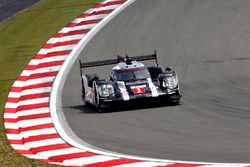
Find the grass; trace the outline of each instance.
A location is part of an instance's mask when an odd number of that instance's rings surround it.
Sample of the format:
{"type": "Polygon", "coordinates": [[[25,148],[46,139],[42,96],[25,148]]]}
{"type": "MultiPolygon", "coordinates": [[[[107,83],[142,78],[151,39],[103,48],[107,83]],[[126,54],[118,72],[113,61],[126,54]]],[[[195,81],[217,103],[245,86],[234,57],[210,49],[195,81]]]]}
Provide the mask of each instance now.
{"type": "Polygon", "coordinates": [[[15,152],[9,145],[6,139],[3,124],[3,110],[10,87],[21,72],[24,67],[39,50],[46,41],[68,23],[84,11],[89,8],[99,0],[43,0],[43,1],[35,5],[29,9],[14,17],[0,25],[0,110],[0,166],[8,167],[11,166],[35,166],[33,167],[42,166],[55,166],[29,159],[15,152]]]}

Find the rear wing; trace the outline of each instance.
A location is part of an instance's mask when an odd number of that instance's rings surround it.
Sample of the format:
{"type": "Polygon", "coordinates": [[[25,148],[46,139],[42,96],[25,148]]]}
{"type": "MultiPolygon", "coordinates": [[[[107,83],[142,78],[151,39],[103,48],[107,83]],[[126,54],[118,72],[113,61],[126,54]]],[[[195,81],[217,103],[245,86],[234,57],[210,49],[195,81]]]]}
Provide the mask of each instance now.
{"type": "Polygon", "coordinates": [[[156,51],[156,49],[153,54],[148,55],[144,55],[140,56],[130,57],[126,56],[124,59],[124,57],[120,57],[120,56],[115,59],[110,59],[97,61],[87,62],[82,63],[80,59],[79,62],[81,70],[83,68],[85,68],[99,66],[109,65],[114,64],[116,64],[120,62],[126,62],[128,60],[140,61],[151,60],[155,60],[158,67],[158,61],[156,51]]]}

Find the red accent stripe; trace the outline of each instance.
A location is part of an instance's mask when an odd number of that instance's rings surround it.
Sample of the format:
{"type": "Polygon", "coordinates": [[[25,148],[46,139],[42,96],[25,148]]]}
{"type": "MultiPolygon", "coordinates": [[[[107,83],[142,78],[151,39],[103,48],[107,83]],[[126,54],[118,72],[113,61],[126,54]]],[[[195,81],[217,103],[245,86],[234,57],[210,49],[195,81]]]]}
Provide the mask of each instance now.
{"type": "Polygon", "coordinates": [[[65,144],[56,144],[44,146],[33,148],[30,149],[30,151],[34,154],[38,153],[39,152],[45,151],[56,150],[68,148],[69,148],[73,147],[68,144],[64,143],[65,144]]]}
{"type": "Polygon", "coordinates": [[[18,76],[16,80],[17,81],[26,81],[27,80],[29,76],[18,76]]]}
{"type": "Polygon", "coordinates": [[[64,51],[60,51],[50,52],[46,54],[41,54],[37,56],[35,56],[37,57],[33,59],[38,59],[38,60],[48,57],[59,56],[63,56],[67,55],[72,51],[70,50],[66,50],[64,51]]]}
{"type": "Polygon", "coordinates": [[[70,54],[72,50],[64,50],[66,51],[61,51],[51,52],[47,54],[46,53],[46,57],[51,57],[58,56],[62,56],[69,55],[70,54]]]}
{"type": "Polygon", "coordinates": [[[19,98],[13,98],[9,97],[9,99],[8,97],[6,102],[8,102],[17,103],[19,100],[19,98]]]}
{"type": "Polygon", "coordinates": [[[50,134],[46,135],[39,135],[33,136],[26,138],[21,139],[23,140],[9,140],[9,143],[12,144],[24,144],[24,143],[37,141],[51,139],[59,138],[61,137],[57,134],[50,134]]]}
{"type": "Polygon", "coordinates": [[[48,128],[52,128],[54,127],[53,123],[47,123],[49,124],[45,124],[33,126],[24,128],[14,129],[6,129],[6,133],[11,134],[18,134],[25,131],[36,130],[48,128]]]}
{"type": "Polygon", "coordinates": [[[22,139],[22,141],[25,142],[23,143],[36,141],[49,139],[57,138],[61,138],[57,133],[55,134],[47,134],[41,135],[31,136],[27,138],[22,139]]]}
{"type": "Polygon", "coordinates": [[[64,60],[59,60],[61,61],[56,61],[44,63],[39,64],[36,69],[41,68],[55,66],[62,65],[64,62],[64,60]]]}
{"type": "Polygon", "coordinates": [[[41,98],[49,97],[50,95],[50,93],[40,93],[38,94],[34,94],[21,96],[19,101],[27,100],[41,98]]]}
{"type": "Polygon", "coordinates": [[[22,140],[8,140],[9,144],[24,144],[22,140]]]}
{"type": "Polygon", "coordinates": [[[21,154],[33,154],[31,151],[27,150],[17,150],[15,151],[21,154]]]}
{"type": "Polygon", "coordinates": [[[28,67],[25,69],[29,70],[32,70],[40,68],[50,67],[53,66],[62,65],[64,61],[64,60],[60,61],[56,61],[44,63],[40,63],[39,65],[29,65],[25,66],[28,67]]]}
{"type": "Polygon", "coordinates": [[[92,24],[96,24],[102,20],[103,19],[92,19],[94,20],[81,21],[83,22],[75,23],[71,23],[67,26],[69,27],[72,27],[84,25],[92,24]]]}
{"type": "Polygon", "coordinates": [[[67,154],[56,156],[51,157],[48,159],[58,162],[63,162],[65,160],[71,159],[84,157],[88,157],[95,156],[96,154],[89,152],[78,152],[80,153],[75,153],[67,154]]]}
{"type": "Polygon", "coordinates": [[[97,11],[89,13],[84,13],[77,18],[84,18],[90,16],[96,15],[107,14],[112,13],[110,12],[114,11],[114,9],[109,9],[111,10],[105,10],[97,11]]]}
{"type": "Polygon", "coordinates": [[[5,107],[4,109],[4,113],[16,113],[16,108],[9,108],[5,107]]]}
{"type": "Polygon", "coordinates": [[[22,88],[23,87],[11,87],[10,92],[21,92],[22,88]]]}
{"type": "Polygon", "coordinates": [[[16,108],[9,108],[5,107],[4,112],[7,113],[16,113],[18,111],[27,110],[39,108],[44,108],[49,106],[49,103],[47,102],[43,103],[34,104],[19,106],[16,108]]]}
{"type": "Polygon", "coordinates": [[[33,89],[45,87],[51,87],[53,84],[53,82],[45,82],[47,83],[36,84],[23,87],[23,90],[33,89]]]}
{"type": "Polygon", "coordinates": [[[84,30],[80,30],[70,31],[66,33],[58,33],[52,37],[56,38],[59,38],[64,36],[77,35],[85,34],[91,30],[89,29],[82,29],[84,30]]]}
{"type": "MultiPolygon", "coordinates": [[[[12,87],[10,92],[20,92],[24,90],[33,89],[47,87],[51,87],[53,83],[51,82],[47,82],[45,83],[37,84],[21,87],[12,87]]],[[[10,97],[6,100],[9,102],[14,100],[10,100],[13,99],[17,99],[19,98],[14,98],[10,97]],[[8,101],[9,100],[11,101],[8,101]]]]}
{"type": "Polygon", "coordinates": [[[94,163],[86,166],[89,167],[102,167],[106,166],[104,167],[113,166],[125,164],[130,164],[132,163],[143,162],[138,160],[122,159],[114,159],[116,160],[112,160],[104,162],[94,163]]]}
{"type": "Polygon", "coordinates": [[[93,6],[92,8],[97,8],[109,6],[114,5],[118,5],[123,3],[127,1],[128,0],[117,0],[119,1],[115,1],[102,4],[100,3],[93,6]]]}
{"type": "Polygon", "coordinates": [[[17,118],[4,118],[4,121],[10,123],[15,123],[19,121],[34,119],[43,118],[50,118],[50,113],[45,113],[41,114],[37,114],[26,116],[21,116],[17,118]]]}
{"type": "Polygon", "coordinates": [[[44,102],[44,103],[33,104],[20,106],[17,108],[18,111],[27,110],[41,108],[49,107],[49,103],[48,102],[44,102]]]}
{"type": "Polygon", "coordinates": [[[46,43],[43,48],[48,49],[54,47],[62,46],[76,44],[81,40],[71,40],[69,41],[64,42],[50,43],[46,43]]]}
{"type": "Polygon", "coordinates": [[[28,78],[31,79],[35,79],[42,78],[46,77],[55,76],[57,75],[58,71],[54,71],[52,72],[37,73],[33,74],[28,78]]]}

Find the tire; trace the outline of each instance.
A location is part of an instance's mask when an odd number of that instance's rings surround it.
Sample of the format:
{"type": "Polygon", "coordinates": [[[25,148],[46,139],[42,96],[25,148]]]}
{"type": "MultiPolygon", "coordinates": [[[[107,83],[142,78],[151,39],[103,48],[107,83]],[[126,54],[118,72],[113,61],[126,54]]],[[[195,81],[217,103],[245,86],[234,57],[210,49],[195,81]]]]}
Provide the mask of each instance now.
{"type": "Polygon", "coordinates": [[[93,84],[94,89],[94,93],[95,97],[94,96],[95,100],[95,107],[97,112],[102,113],[104,110],[100,105],[99,101],[100,97],[99,92],[98,94],[96,86],[97,85],[93,84]]]}
{"type": "Polygon", "coordinates": [[[88,108],[91,107],[91,103],[87,102],[86,99],[85,88],[83,84],[82,91],[82,99],[84,103],[84,106],[88,108]]]}

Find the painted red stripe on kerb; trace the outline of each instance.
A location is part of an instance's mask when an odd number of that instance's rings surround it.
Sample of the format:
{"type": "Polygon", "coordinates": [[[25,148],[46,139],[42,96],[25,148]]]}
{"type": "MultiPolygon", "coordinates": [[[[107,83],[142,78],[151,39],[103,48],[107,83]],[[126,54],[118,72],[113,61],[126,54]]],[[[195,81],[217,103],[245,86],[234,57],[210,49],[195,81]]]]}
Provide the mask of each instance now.
{"type": "MultiPolygon", "coordinates": [[[[50,96],[50,92],[47,92],[43,93],[33,94],[20,96],[19,98],[9,98],[8,97],[7,102],[12,103],[16,103],[20,101],[27,100],[35,99],[40,98],[48,97],[50,96]]],[[[32,91],[31,92],[32,94],[32,91]]]]}
{"type": "Polygon", "coordinates": [[[39,54],[37,57],[36,55],[36,59],[35,57],[34,60],[38,60],[49,57],[59,56],[63,56],[67,55],[72,51],[70,50],[63,50],[65,51],[60,51],[50,52],[46,54],[39,54]]]}
{"type": "Polygon", "coordinates": [[[50,113],[45,113],[41,114],[37,114],[26,116],[22,116],[15,118],[4,118],[4,121],[10,123],[15,123],[19,121],[34,119],[43,118],[50,118],[50,113]]]}
{"type": "Polygon", "coordinates": [[[64,154],[65,155],[53,156],[48,159],[58,162],[62,162],[66,160],[77,158],[81,158],[95,156],[96,154],[89,152],[77,152],[79,153],[64,154]]]}
{"type": "Polygon", "coordinates": [[[41,93],[37,94],[25,95],[20,97],[20,101],[25,100],[29,100],[33,99],[42,98],[49,97],[50,95],[50,93],[41,93]]]}
{"type": "Polygon", "coordinates": [[[22,132],[34,130],[38,130],[48,128],[52,128],[54,127],[53,123],[47,123],[49,124],[45,124],[33,126],[24,128],[12,129],[7,128],[6,131],[6,133],[11,134],[20,134],[22,132]]]}
{"type": "Polygon", "coordinates": [[[15,151],[21,154],[24,154],[29,155],[27,154],[33,155],[34,153],[29,150],[17,150],[15,151]]]}
{"type": "Polygon", "coordinates": [[[70,54],[72,50],[67,50],[63,51],[49,52],[48,55],[47,53],[45,57],[51,57],[58,56],[62,56],[69,55],[70,54]]]}
{"type": "Polygon", "coordinates": [[[104,3],[100,3],[93,6],[93,8],[97,8],[109,6],[122,4],[123,3],[127,1],[128,0],[120,0],[111,2],[104,3]]]}
{"type": "Polygon", "coordinates": [[[48,102],[44,102],[44,103],[33,104],[20,106],[17,108],[17,111],[28,110],[42,108],[49,107],[49,103],[48,102]]]}
{"type": "Polygon", "coordinates": [[[16,108],[9,108],[5,107],[4,109],[4,113],[16,113],[17,112],[16,108]]]}
{"type": "Polygon", "coordinates": [[[39,135],[33,136],[26,138],[21,139],[23,140],[9,140],[9,143],[12,144],[22,144],[20,143],[24,144],[25,143],[37,141],[51,139],[59,138],[61,139],[59,135],[57,134],[46,134],[44,135],[39,135]]]}
{"type": "Polygon", "coordinates": [[[50,43],[46,43],[43,48],[47,49],[60,46],[71,45],[76,44],[81,40],[72,40],[64,42],[50,43]]]}
{"type": "Polygon", "coordinates": [[[30,150],[33,154],[37,154],[36,153],[44,151],[57,150],[68,148],[72,148],[73,147],[68,144],[64,143],[65,144],[56,144],[44,146],[39,147],[35,148],[31,148],[30,150]]]}
{"type": "Polygon", "coordinates": [[[112,160],[103,162],[94,163],[86,166],[89,167],[102,167],[113,166],[125,164],[130,164],[132,163],[143,162],[138,160],[124,159],[114,159],[116,160],[112,160]]]}
{"type": "Polygon", "coordinates": [[[52,37],[56,38],[59,38],[64,36],[79,35],[88,33],[90,30],[91,29],[82,29],[84,30],[80,30],[70,31],[66,33],[58,33],[52,37]]]}
{"type": "Polygon", "coordinates": [[[23,90],[33,89],[45,87],[51,87],[53,84],[53,82],[45,82],[47,83],[36,84],[23,87],[23,90]]]}
{"type": "Polygon", "coordinates": [[[89,13],[85,13],[81,14],[78,18],[85,18],[91,16],[104,14],[108,14],[112,12],[113,11],[115,10],[113,9],[109,9],[111,10],[106,10],[96,11],[89,13]]]}
{"type": "Polygon", "coordinates": [[[41,63],[38,65],[27,65],[26,68],[27,66],[26,70],[34,70],[34,67],[36,69],[48,67],[57,66],[62,65],[64,61],[54,61],[52,62],[45,63],[41,63]]]}
{"type": "Polygon", "coordinates": [[[49,72],[39,73],[33,74],[28,78],[31,79],[35,79],[47,77],[53,76],[57,76],[55,75],[59,72],[55,71],[52,71],[54,72],[49,72]]]}
{"type": "Polygon", "coordinates": [[[95,20],[90,20],[84,21],[77,23],[71,23],[67,26],[69,27],[72,27],[84,25],[92,24],[96,24],[102,20],[103,19],[93,19],[95,20]]]}

